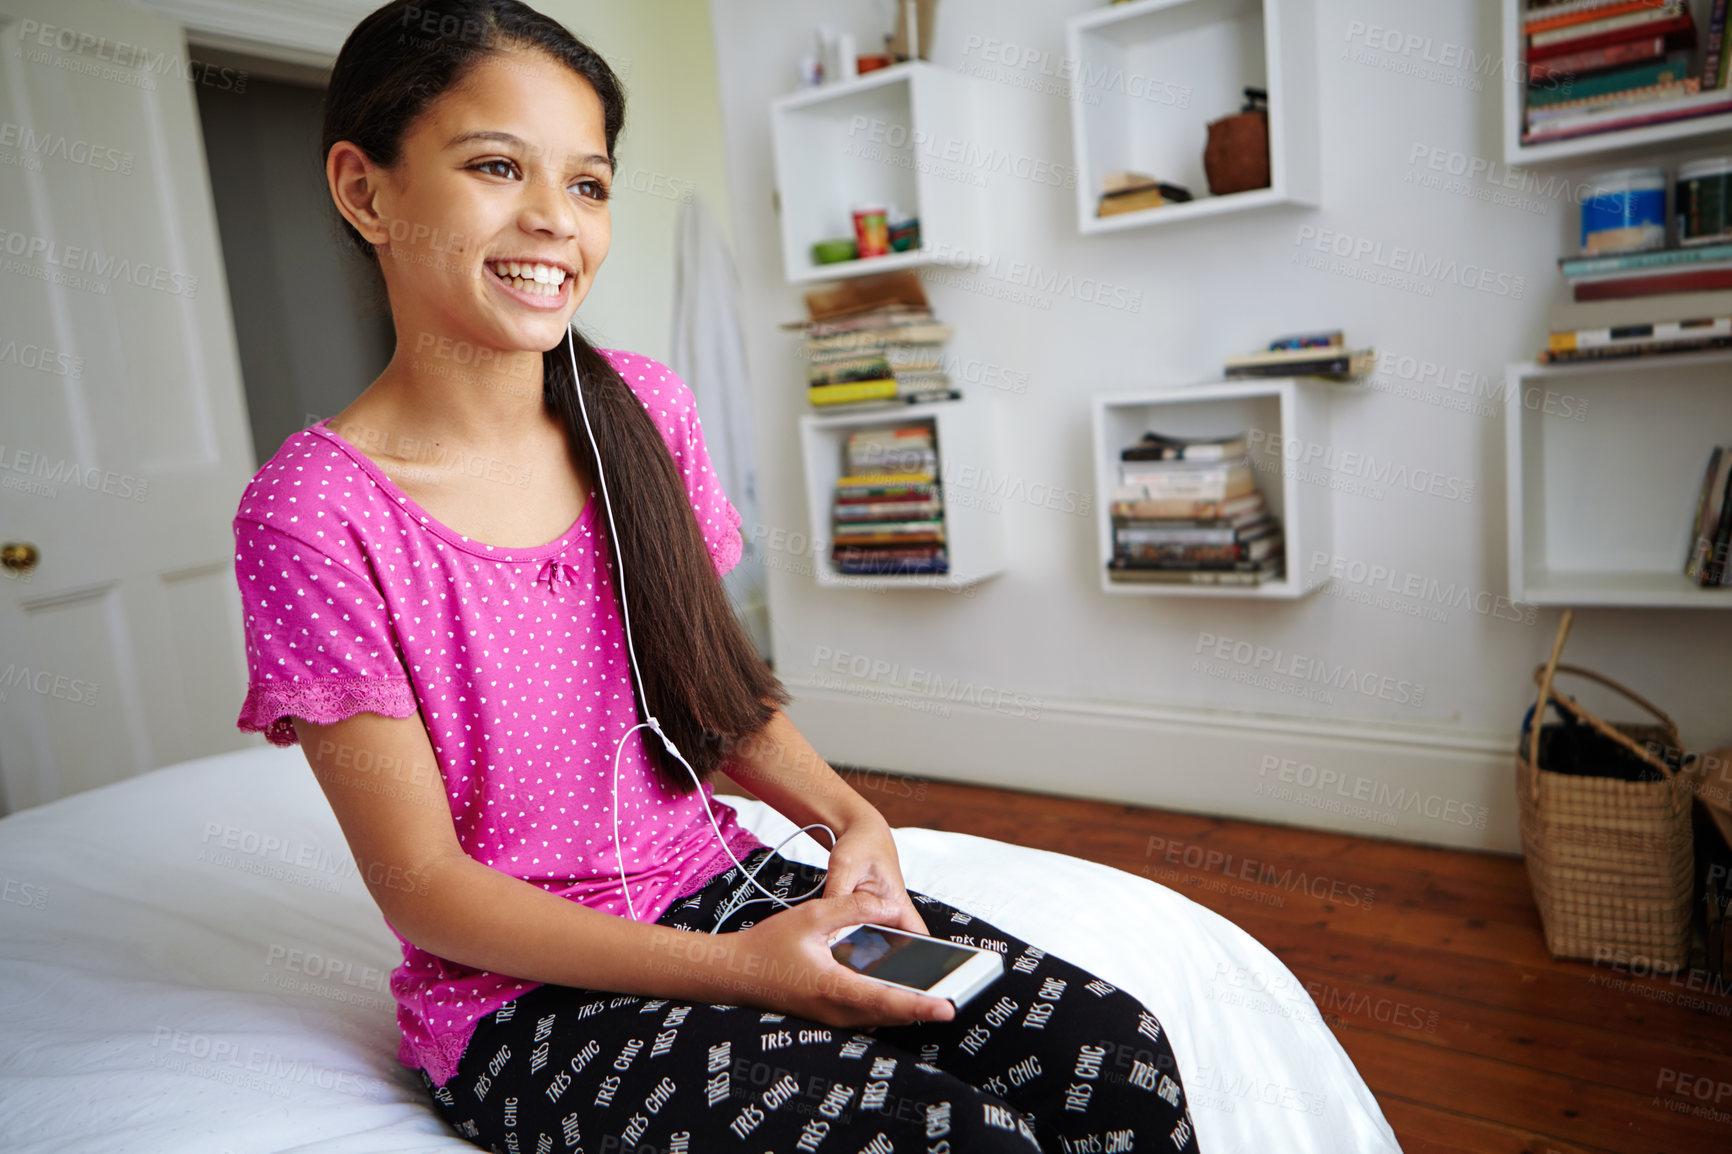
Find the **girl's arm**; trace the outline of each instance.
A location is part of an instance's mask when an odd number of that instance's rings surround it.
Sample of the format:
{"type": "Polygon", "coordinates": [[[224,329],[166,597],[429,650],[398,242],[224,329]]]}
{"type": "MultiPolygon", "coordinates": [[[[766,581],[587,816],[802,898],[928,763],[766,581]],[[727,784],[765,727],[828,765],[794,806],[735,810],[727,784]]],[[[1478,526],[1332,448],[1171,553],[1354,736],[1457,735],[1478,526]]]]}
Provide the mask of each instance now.
{"type": "Polygon", "coordinates": [[[950,1016],[934,999],[871,983],[842,969],[821,948],[828,932],[854,922],[883,920],[890,907],[870,892],[802,903],[790,918],[748,931],[710,936],[622,918],[553,894],[469,857],[457,837],[446,791],[424,724],[418,714],[403,719],[362,712],[327,726],[293,718],[300,745],[328,799],[369,891],[391,927],[424,950],[455,963],[531,981],[697,1002],[742,1004],[795,1012],[838,1026],[902,1023],[950,1016]]]}
{"type": "MultiPolygon", "coordinates": [[[[722,772],[799,826],[822,821],[838,834],[830,853],[824,897],[838,897],[861,891],[871,892],[889,903],[894,915],[878,922],[926,935],[929,931],[908,896],[888,823],[880,813],[830,767],[779,708],[761,732],[734,744],[722,772]]],[[[811,831],[823,845],[822,831],[811,831]]]]}

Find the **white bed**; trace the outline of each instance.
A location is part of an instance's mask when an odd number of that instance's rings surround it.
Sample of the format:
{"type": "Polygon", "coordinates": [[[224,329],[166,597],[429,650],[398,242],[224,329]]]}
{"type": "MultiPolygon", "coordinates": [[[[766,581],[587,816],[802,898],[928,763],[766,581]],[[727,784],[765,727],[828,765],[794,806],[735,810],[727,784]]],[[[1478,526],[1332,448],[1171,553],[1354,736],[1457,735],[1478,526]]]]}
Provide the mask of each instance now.
{"type": "MultiPolygon", "coordinates": [[[[386,982],[398,948],[359,878],[339,829],[298,748],[262,747],[178,765],[8,817],[0,825],[0,1145],[10,1151],[220,1154],[474,1150],[431,1113],[414,1074],[397,1064],[394,1008],[386,982]]],[[[1341,1154],[1399,1149],[1371,1094],[1293,976],[1273,955],[1235,925],[1163,886],[1105,866],[959,834],[905,828],[895,833],[907,882],[1086,967],[1144,1000],[1170,1031],[1204,1154],[1341,1154]]],[[[739,803],[743,821],[772,845],[793,828],[765,805],[739,803]]],[[[822,850],[803,838],[783,852],[821,865],[822,850]]]]}

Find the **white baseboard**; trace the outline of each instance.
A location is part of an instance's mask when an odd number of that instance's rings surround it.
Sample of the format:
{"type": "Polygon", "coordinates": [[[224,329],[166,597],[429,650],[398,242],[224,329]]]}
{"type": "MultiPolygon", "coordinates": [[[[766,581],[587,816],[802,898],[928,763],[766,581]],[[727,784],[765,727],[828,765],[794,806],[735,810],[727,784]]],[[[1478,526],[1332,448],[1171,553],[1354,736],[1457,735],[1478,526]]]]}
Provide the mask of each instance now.
{"type": "Polygon", "coordinates": [[[877,685],[784,676],[782,682],[795,696],[786,714],[827,761],[920,776],[1452,847],[1519,853],[1519,817],[1514,785],[1514,736],[1477,736],[1413,725],[1306,721],[1298,718],[1044,699],[1034,706],[1002,704],[1002,712],[877,685]]]}

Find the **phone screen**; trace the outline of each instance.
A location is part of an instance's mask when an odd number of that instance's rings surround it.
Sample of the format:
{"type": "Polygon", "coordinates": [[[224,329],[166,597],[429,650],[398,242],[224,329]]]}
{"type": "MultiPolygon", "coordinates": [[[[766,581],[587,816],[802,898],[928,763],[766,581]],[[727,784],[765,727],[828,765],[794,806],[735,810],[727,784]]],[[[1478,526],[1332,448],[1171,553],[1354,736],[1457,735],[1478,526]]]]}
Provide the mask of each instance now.
{"type": "Polygon", "coordinates": [[[868,976],[922,990],[929,990],[944,977],[967,962],[973,953],[940,939],[898,933],[888,934],[869,926],[863,926],[831,945],[833,955],[840,963],[868,976]]]}

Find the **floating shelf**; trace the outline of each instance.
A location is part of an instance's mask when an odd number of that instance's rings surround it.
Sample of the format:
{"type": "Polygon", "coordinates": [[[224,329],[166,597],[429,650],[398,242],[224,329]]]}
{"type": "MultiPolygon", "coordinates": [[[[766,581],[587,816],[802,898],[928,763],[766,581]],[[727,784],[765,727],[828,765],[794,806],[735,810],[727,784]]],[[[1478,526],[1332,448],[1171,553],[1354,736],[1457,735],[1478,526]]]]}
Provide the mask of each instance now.
{"type": "Polygon", "coordinates": [[[1330,580],[1327,568],[1311,575],[1300,561],[1314,551],[1332,553],[1332,510],[1330,489],[1289,478],[1279,447],[1291,438],[1302,444],[1325,444],[1332,397],[1342,386],[1314,377],[1224,381],[1177,389],[1096,395],[1093,403],[1098,539],[1096,563],[1103,592],[1128,595],[1294,599],[1307,595],[1330,580]],[[1286,575],[1258,586],[1114,582],[1105,570],[1113,551],[1111,504],[1118,479],[1119,453],[1151,429],[1175,436],[1218,436],[1256,429],[1265,433],[1250,450],[1257,485],[1283,526],[1286,575]]]}
{"type": "MultiPolygon", "coordinates": [[[[1661,147],[1732,131],[1732,111],[1665,123],[1545,143],[1525,144],[1521,140],[1525,100],[1526,55],[1523,28],[1524,0],[1503,0],[1503,60],[1511,62],[1512,77],[1497,76],[1505,91],[1503,114],[1505,164],[1526,165],[1655,150],[1661,147]]],[[[1707,5],[1692,5],[1692,14],[1697,18],[1699,38],[1706,39],[1707,5]]],[[[1723,141],[1702,141],[1703,146],[1723,147],[1723,141]]]]}
{"type": "Polygon", "coordinates": [[[1536,605],[1732,609],[1732,588],[1700,588],[1682,575],[1695,507],[1711,448],[1732,441],[1732,352],[1718,351],[1565,365],[1517,364],[1508,367],[1506,379],[1507,522],[1510,599],[1536,605]]]}
{"type": "Polygon", "coordinates": [[[948,482],[953,478],[997,476],[995,410],[987,399],[966,396],[962,399],[837,413],[805,413],[799,418],[811,534],[814,573],[819,586],[868,589],[919,588],[960,589],[1005,571],[1005,557],[1001,513],[984,502],[971,502],[948,482]],[[829,554],[832,503],[836,481],[842,476],[846,436],[857,429],[922,424],[932,425],[938,458],[949,573],[938,575],[843,575],[832,566],[829,554]]]}
{"type": "Polygon", "coordinates": [[[1320,192],[1314,0],[1138,0],[1132,3],[1092,9],[1067,21],[1068,48],[1074,67],[1071,98],[1079,232],[1088,235],[1282,205],[1317,205],[1320,192]],[[1209,122],[1239,111],[1246,85],[1269,91],[1271,187],[1211,197],[1202,163],[1209,122]],[[1114,170],[1142,171],[1192,190],[1195,200],[1101,218],[1095,216],[1103,175],[1114,170]]]}
{"type": "Polygon", "coordinates": [[[771,115],[785,272],[789,283],[806,283],[944,262],[985,259],[982,191],[960,166],[945,159],[945,150],[956,142],[968,148],[979,140],[976,112],[978,82],[963,74],[922,61],[909,61],[850,80],[795,92],[772,102],[771,115]],[[921,242],[918,250],[831,264],[814,263],[811,250],[815,241],[853,236],[851,205],[860,202],[880,202],[919,217],[921,242]]]}

